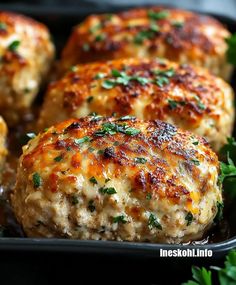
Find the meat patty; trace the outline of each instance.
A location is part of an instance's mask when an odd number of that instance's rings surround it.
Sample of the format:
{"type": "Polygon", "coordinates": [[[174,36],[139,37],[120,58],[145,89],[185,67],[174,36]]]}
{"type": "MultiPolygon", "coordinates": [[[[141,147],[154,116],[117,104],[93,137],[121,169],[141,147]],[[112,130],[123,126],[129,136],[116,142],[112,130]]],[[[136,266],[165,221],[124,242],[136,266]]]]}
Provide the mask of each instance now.
{"type": "Polygon", "coordinates": [[[39,128],[43,129],[56,123],[73,117],[78,118],[97,111],[100,115],[109,116],[115,112],[118,116],[133,115],[141,119],[159,119],[174,124],[183,129],[191,131],[199,135],[206,137],[216,151],[226,142],[226,138],[231,135],[234,119],[233,92],[231,87],[221,79],[211,75],[202,69],[162,60],[121,59],[102,63],[96,63],[77,66],[62,79],[54,83],[49,87],[39,119],[39,128]]]}
{"type": "Polygon", "coordinates": [[[69,69],[70,67],[79,63],[86,63],[99,60],[107,60],[132,57],[147,58],[161,57],[182,63],[188,63],[207,68],[214,74],[226,79],[230,78],[232,68],[227,62],[226,57],[227,45],[225,41],[230,35],[229,31],[218,21],[212,17],[200,15],[187,11],[176,9],[168,9],[161,7],[135,9],[115,14],[93,15],[86,18],[84,22],[74,28],[72,33],[62,53],[60,67],[62,73],[69,69]]]}
{"type": "Polygon", "coordinates": [[[1,58],[0,67],[0,114],[3,115],[9,125],[15,124],[21,117],[24,110],[30,106],[37,93],[42,82],[49,70],[54,54],[54,47],[50,39],[50,35],[48,30],[44,25],[24,16],[14,14],[7,12],[0,12],[0,54],[1,58]]]}
{"type": "Polygon", "coordinates": [[[1,174],[4,166],[5,160],[7,153],[6,144],[7,128],[7,127],[4,121],[0,115],[0,183],[1,181],[1,174]]]}
{"type": "Polygon", "coordinates": [[[219,163],[216,155],[209,147],[208,143],[202,138],[178,129],[172,125],[157,120],[147,121],[142,121],[125,116],[117,119],[94,116],[68,120],[50,128],[33,139],[24,147],[18,168],[16,185],[12,197],[12,204],[18,220],[22,225],[27,235],[31,237],[61,237],[79,239],[142,241],[173,243],[184,242],[202,237],[203,233],[212,225],[218,206],[222,200],[221,191],[217,183],[218,177],[219,163]]]}

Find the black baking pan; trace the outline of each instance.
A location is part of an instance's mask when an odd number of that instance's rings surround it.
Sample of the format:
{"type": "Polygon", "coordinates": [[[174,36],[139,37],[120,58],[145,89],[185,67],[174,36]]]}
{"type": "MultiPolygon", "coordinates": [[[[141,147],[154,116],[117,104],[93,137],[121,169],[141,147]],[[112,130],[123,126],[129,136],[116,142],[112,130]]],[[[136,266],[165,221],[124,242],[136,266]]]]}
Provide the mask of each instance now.
{"type": "MultiPolygon", "coordinates": [[[[87,241],[59,239],[37,239],[17,237],[6,237],[0,238],[0,248],[1,254],[6,255],[17,252],[20,254],[29,254],[33,253],[37,254],[48,253],[55,254],[59,253],[92,256],[101,256],[108,259],[132,258],[136,258],[140,260],[160,260],[160,249],[209,249],[213,251],[213,255],[211,260],[221,258],[231,249],[236,248],[236,226],[235,222],[236,216],[236,207],[229,208],[228,223],[230,229],[230,233],[225,240],[217,241],[208,244],[180,245],[153,244],[149,243],[118,242],[106,241],[87,241]]],[[[117,8],[111,5],[107,7],[101,6],[82,6],[78,9],[38,8],[23,6],[0,5],[0,10],[16,11],[34,18],[46,24],[49,28],[53,36],[54,41],[57,47],[57,51],[60,51],[70,33],[73,26],[81,21],[88,15],[94,13],[113,12],[126,9],[131,7],[121,7],[117,8]]],[[[225,16],[210,14],[218,19],[228,27],[232,32],[236,32],[236,20],[225,16]]],[[[236,90],[236,82],[232,82],[235,92],[236,90]]],[[[232,77],[236,79],[236,74],[232,77]]]]}

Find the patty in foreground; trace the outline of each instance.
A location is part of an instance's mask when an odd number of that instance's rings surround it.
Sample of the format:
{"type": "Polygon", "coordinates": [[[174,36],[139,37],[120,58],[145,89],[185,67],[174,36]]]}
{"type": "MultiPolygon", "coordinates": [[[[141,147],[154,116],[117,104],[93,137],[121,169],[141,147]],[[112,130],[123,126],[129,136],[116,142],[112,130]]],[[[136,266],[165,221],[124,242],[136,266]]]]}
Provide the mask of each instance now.
{"type": "Polygon", "coordinates": [[[96,63],[76,66],[73,71],[60,80],[54,83],[49,87],[39,119],[39,129],[41,130],[58,122],[71,118],[78,118],[94,112],[104,116],[111,116],[114,112],[118,116],[133,115],[141,119],[158,119],[175,125],[183,129],[191,131],[206,138],[217,152],[226,142],[227,137],[231,136],[234,119],[234,95],[231,86],[221,79],[212,75],[203,69],[190,66],[177,64],[169,61],[157,59],[153,60],[139,59],[121,59],[102,63],[96,63]]]}
{"type": "Polygon", "coordinates": [[[230,79],[231,68],[227,62],[226,54],[227,50],[226,38],[230,37],[230,32],[218,21],[212,17],[201,15],[187,11],[178,9],[169,9],[161,7],[153,7],[151,8],[139,8],[115,14],[91,15],[82,23],[73,29],[73,31],[62,53],[60,66],[61,72],[65,72],[73,65],[95,61],[107,60],[132,57],[144,58],[146,57],[150,58],[161,57],[182,63],[189,63],[206,68],[214,74],[226,79],[230,79]]]}
{"type": "Polygon", "coordinates": [[[17,218],[22,225],[26,234],[30,237],[59,237],[81,239],[161,242],[168,243],[178,243],[200,238],[211,225],[217,213],[217,209],[222,200],[221,191],[217,183],[218,177],[219,163],[216,155],[210,148],[204,139],[181,130],[169,124],[156,120],[144,122],[131,117],[122,117],[118,119],[94,116],[68,120],[50,128],[33,139],[24,147],[18,168],[16,186],[12,195],[12,205],[17,218]]]}

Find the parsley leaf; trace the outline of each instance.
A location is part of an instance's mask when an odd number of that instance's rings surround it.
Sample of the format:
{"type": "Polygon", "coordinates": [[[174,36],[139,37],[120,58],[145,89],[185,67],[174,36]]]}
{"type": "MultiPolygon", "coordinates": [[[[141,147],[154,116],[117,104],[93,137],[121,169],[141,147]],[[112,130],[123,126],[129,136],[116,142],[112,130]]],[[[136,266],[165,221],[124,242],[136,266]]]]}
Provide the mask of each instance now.
{"type": "Polygon", "coordinates": [[[90,142],[91,138],[90,140],[90,137],[86,136],[85,137],[78,139],[74,139],[74,143],[78,145],[79,145],[86,142],[90,142]]]}
{"type": "Polygon", "coordinates": [[[95,136],[113,135],[119,132],[124,134],[132,136],[137,134],[140,133],[140,130],[130,127],[124,124],[125,125],[120,125],[113,123],[103,123],[101,129],[95,132],[95,136]]]}
{"type": "Polygon", "coordinates": [[[148,13],[148,17],[153,20],[159,20],[167,18],[169,16],[169,12],[168,10],[164,10],[162,11],[156,12],[152,10],[149,10],[148,13]]]}
{"type": "Polygon", "coordinates": [[[226,41],[228,45],[227,54],[226,52],[228,62],[234,65],[236,65],[236,33],[234,33],[231,37],[227,38],[226,41]]]}
{"type": "Polygon", "coordinates": [[[11,43],[10,44],[8,47],[8,51],[9,50],[13,52],[15,52],[18,48],[20,45],[20,41],[18,40],[16,40],[11,43]]]}
{"type": "Polygon", "coordinates": [[[61,155],[56,157],[55,156],[54,161],[59,162],[63,159],[63,156],[61,155]]]}
{"type": "Polygon", "coordinates": [[[219,182],[223,183],[224,179],[228,177],[235,176],[236,176],[236,167],[234,163],[230,157],[229,158],[229,153],[227,153],[227,158],[228,164],[224,163],[225,162],[220,162],[220,167],[221,173],[219,177],[219,182]]]}
{"type": "Polygon", "coordinates": [[[93,175],[89,180],[91,183],[95,185],[95,184],[99,184],[98,183],[95,177],[93,175]]]}
{"type": "Polygon", "coordinates": [[[139,157],[135,157],[134,160],[136,163],[144,164],[148,161],[147,160],[146,158],[139,157]]]}
{"type": "Polygon", "coordinates": [[[157,220],[158,219],[154,216],[155,215],[151,213],[148,220],[148,225],[151,229],[155,227],[156,228],[160,230],[162,230],[162,226],[161,225],[157,220]]]}
{"type": "Polygon", "coordinates": [[[184,285],[212,285],[212,275],[211,271],[207,271],[204,267],[202,268],[197,267],[193,266],[192,268],[193,280],[195,281],[189,281],[185,283],[181,284],[184,285]]]}
{"type": "Polygon", "coordinates": [[[113,223],[120,223],[124,224],[127,223],[127,220],[126,220],[124,215],[120,215],[120,216],[113,217],[113,223]]]}
{"type": "Polygon", "coordinates": [[[42,182],[41,175],[40,177],[39,173],[35,172],[32,177],[33,178],[33,182],[34,188],[37,188],[41,186],[42,182]]]}
{"type": "Polygon", "coordinates": [[[190,212],[189,211],[185,217],[186,222],[187,220],[187,226],[188,226],[192,223],[193,219],[193,214],[190,212]]]}
{"type": "Polygon", "coordinates": [[[107,194],[109,195],[116,194],[117,193],[114,187],[110,187],[106,188],[103,187],[98,190],[103,194],[107,194]]]}

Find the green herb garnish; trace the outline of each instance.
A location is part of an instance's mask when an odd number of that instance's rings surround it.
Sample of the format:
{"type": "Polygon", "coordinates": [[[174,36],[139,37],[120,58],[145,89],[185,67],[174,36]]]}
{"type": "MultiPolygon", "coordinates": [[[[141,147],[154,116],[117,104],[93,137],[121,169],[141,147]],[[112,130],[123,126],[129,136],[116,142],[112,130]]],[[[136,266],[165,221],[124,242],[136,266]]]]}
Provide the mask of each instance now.
{"type": "Polygon", "coordinates": [[[90,178],[89,180],[92,184],[96,185],[94,184],[98,184],[98,183],[94,176],[90,178]]]}
{"type": "Polygon", "coordinates": [[[127,223],[127,220],[126,220],[124,215],[120,215],[120,216],[113,217],[113,223],[120,223],[124,224],[127,223]]]}
{"type": "Polygon", "coordinates": [[[78,204],[79,202],[78,197],[77,197],[74,195],[72,195],[71,198],[71,204],[74,205],[78,204]]]}
{"type": "Polygon", "coordinates": [[[152,10],[149,10],[148,13],[148,17],[153,20],[159,20],[167,18],[169,16],[169,12],[168,10],[164,10],[162,11],[156,12],[152,10]]]}
{"type": "Polygon", "coordinates": [[[226,52],[228,62],[234,65],[236,65],[236,33],[234,33],[231,37],[227,38],[226,41],[228,45],[227,54],[226,52]]]}
{"type": "Polygon", "coordinates": [[[134,159],[134,160],[136,163],[145,164],[147,161],[148,160],[142,157],[137,157],[135,158],[134,159]]]}
{"type": "Polygon", "coordinates": [[[116,194],[117,193],[114,187],[110,187],[106,188],[104,187],[102,187],[99,189],[100,193],[104,194],[113,195],[111,194],[116,194]]]}
{"type": "Polygon", "coordinates": [[[13,41],[8,47],[8,51],[9,50],[13,52],[15,52],[18,48],[20,45],[20,41],[18,40],[13,41]]]}
{"type": "Polygon", "coordinates": [[[151,229],[155,227],[156,228],[160,230],[162,230],[162,226],[161,225],[157,220],[158,219],[154,216],[155,215],[151,213],[148,220],[148,225],[151,229]]]}
{"type": "Polygon", "coordinates": [[[124,124],[125,125],[120,125],[113,123],[103,123],[101,129],[95,132],[95,136],[113,135],[119,132],[124,134],[132,136],[136,135],[140,133],[140,130],[130,127],[124,124]]]}
{"type": "Polygon", "coordinates": [[[146,200],[151,200],[152,198],[152,194],[151,193],[147,193],[146,196],[146,200]]]}
{"type": "Polygon", "coordinates": [[[7,28],[7,24],[3,22],[0,22],[0,30],[5,31],[6,31],[7,28]]]}
{"type": "Polygon", "coordinates": [[[185,217],[186,222],[187,220],[187,226],[188,226],[192,223],[193,219],[193,214],[190,212],[189,211],[185,217]]]}
{"type": "Polygon", "coordinates": [[[88,142],[92,141],[91,140],[90,137],[86,136],[85,137],[78,139],[74,139],[74,143],[78,145],[88,142]]]}
{"type": "Polygon", "coordinates": [[[200,161],[196,159],[192,159],[191,161],[194,165],[199,166],[200,165],[200,161]]]}
{"type": "Polygon", "coordinates": [[[56,157],[55,156],[54,161],[59,162],[63,159],[63,156],[61,155],[56,157]]]}
{"type": "Polygon", "coordinates": [[[34,188],[37,188],[41,186],[42,182],[41,175],[40,177],[39,173],[35,172],[32,177],[33,178],[33,182],[34,188]]]}

